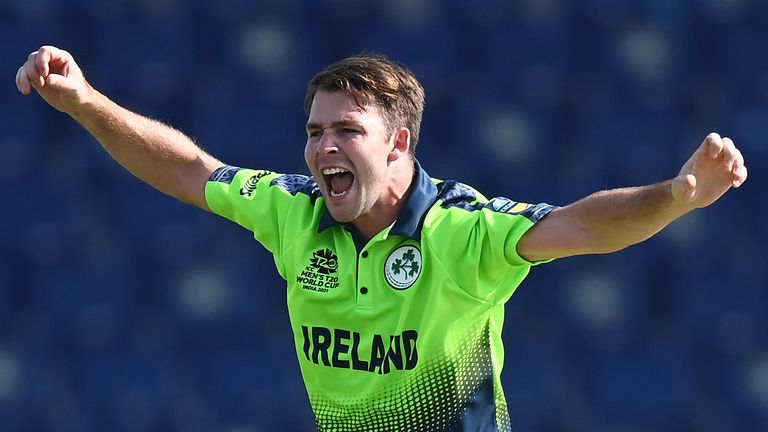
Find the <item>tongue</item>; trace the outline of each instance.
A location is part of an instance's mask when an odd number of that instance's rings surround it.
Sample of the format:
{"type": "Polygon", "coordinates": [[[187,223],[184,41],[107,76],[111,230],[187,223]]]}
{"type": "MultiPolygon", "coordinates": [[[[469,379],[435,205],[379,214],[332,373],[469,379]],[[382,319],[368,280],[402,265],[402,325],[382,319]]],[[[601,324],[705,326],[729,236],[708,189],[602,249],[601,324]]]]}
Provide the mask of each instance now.
{"type": "Polygon", "coordinates": [[[341,193],[345,191],[350,188],[354,180],[354,176],[351,173],[347,172],[345,173],[335,174],[331,176],[331,188],[335,194],[341,193]]]}

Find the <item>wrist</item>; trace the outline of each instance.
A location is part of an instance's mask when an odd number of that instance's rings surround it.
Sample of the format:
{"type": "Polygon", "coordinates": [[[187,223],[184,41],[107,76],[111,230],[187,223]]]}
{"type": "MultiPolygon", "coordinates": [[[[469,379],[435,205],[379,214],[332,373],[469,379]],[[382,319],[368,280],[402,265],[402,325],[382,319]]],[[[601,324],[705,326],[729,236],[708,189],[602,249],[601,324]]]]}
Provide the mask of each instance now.
{"type": "Polygon", "coordinates": [[[83,90],[79,92],[78,96],[75,101],[69,109],[67,113],[74,119],[80,123],[87,122],[94,114],[103,113],[105,110],[109,101],[107,97],[100,93],[86,82],[83,90]]]}
{"type": "Polygon", "coordinates": [[[694,203],[694,193],[695,183],[691,185],[691,181],[684,176],[681,176],[663,183],[671,199],[671,210],[675,215],[675,217],[680,217],[697,208],[694,203]]]}

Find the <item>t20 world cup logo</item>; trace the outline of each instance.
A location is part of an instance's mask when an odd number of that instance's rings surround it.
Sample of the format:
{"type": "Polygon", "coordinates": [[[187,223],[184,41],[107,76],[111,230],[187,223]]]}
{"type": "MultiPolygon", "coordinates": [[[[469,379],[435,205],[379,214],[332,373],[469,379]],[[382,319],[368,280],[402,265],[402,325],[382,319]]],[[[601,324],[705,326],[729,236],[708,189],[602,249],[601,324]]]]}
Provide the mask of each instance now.
{"type": "Polygon", "coordinates": [[[326,274],[336,273],[338,266],[338,261],[337,256],[331,249],[325,248],[314,252],[313,256],[310,260],[311,266],[317,269],[317,273],[326,274]]]}

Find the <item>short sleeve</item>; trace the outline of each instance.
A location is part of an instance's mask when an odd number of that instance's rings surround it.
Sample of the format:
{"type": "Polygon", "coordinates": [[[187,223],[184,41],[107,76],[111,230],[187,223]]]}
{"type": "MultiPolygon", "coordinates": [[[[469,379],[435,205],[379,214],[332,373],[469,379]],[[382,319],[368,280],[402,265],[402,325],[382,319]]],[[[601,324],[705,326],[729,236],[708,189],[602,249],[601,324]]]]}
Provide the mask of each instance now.
{"type": "Polygon", "coordinates": [[[486,209],[492,212],[492,218],[496,219],[495,223],[489,224],[489,235],[498,235],[505,236],[504,253],[505,258],[510,265],[517,266],[528,266],[546,263],[553,260],[531,262],[520,256],[517,250],[517,245],[524,234],[538,222],[549,214],[556,207],[546,203],[532,204],[516,202],[506,198],[494,198],[485,205],[486,209]],[[502,232],[492,232],[500,229],[502,232]]]}
{"type": "Polygon", "coordinates": [[[440,209],[434,212],[432,239],[431,244],[441,258],[442,264],[464,291],[479,299],[496,303],[507,301],[517,287],[527,275],[532,265],[540,264],[527,261],[517,253],[517,245],[524,234],[556,207],[545,203],[533,204],[518,202],[505,198],[495,198],[487,200],[478,195],[476,201],[459,203],[444,202],[440,209]]]}
{"type": "Polygon", "coordinates": [[[211,176],[206,184],[205,195],[207,203],[212,212],[236,223],[253,232],[255,238],[274,254],[278,248],[279,238],[279,201],[280,197],[270,191],[268,186],[270,178],[277,176],[270,171],[246,169],[230,166],[224,166],[215,171],[211,176]]]}
{"type": "Polygon", "coordinates": [[[533,263],[520,256],[517,251],[517,245],[525,233],[557,207],[545,203],[533,204],[513,201],[507,198],[499,197],[490,200],[480,208],[476,223],[478,224],[475,231],[480,237],[479,242],[484,250],[480,250],[481,257],[486,260],[492,259],[493,265],[499,267],[506,265],[515,267],[522,266],[529,266],[543,263],[539,262],[533,263]]]}

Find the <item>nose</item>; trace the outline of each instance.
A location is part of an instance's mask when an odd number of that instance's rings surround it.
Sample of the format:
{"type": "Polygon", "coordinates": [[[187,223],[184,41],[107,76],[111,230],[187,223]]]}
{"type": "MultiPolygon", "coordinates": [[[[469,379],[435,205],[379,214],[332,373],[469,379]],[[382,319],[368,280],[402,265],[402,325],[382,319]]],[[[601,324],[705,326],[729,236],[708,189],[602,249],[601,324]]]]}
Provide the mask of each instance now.
{"type": "Polygon", "coordinates": [[[333,138],[330,135],[332,134],[325,133],[320,139],[319,144],[318,150],[321,154],[326,155],[330,155],[338,153],[338,147],[333,138]]]}

